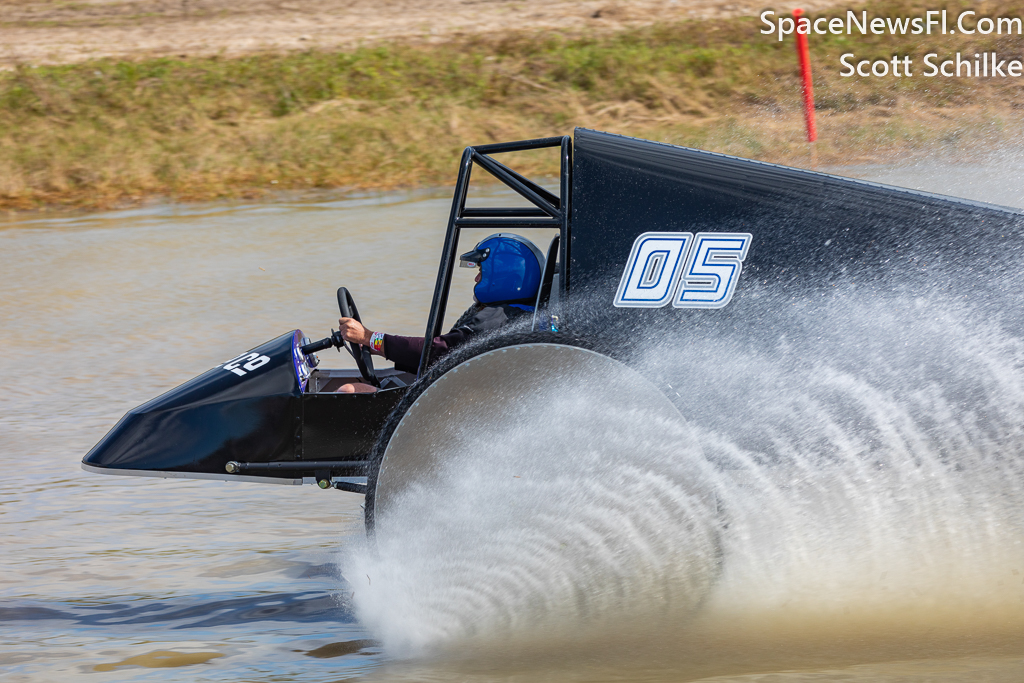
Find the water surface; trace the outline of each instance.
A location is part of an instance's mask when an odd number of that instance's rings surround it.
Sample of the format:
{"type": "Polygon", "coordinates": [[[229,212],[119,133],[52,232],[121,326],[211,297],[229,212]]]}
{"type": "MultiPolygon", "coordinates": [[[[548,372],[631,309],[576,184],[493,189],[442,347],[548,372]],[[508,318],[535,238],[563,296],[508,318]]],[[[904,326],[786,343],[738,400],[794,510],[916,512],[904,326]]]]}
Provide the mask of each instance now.
{"type": "MultiPolygon", "coordinates": [[[[398,333],[422,334],[449,207],[447,192],[253,204],[162,206],[90,215],[17,219],[0,223],[0,462],[5,474],[0,488],[0,672],[11,681],[103,679],[302,681],[370,680],[691,680],[710,677],[733,681],[1016,681],[1024,677],[1024,651],[1018,622],[1024,566],[1007,566],[990,590],[973,585],[966,593],[1002,597],[1014,607],[1001,616],[986,607],[926,608],[884,628],[844,630],[784,604],[819,605],[831,599],[827,580],[774,601],[755,591],[754,566],[737,567],[732,586],[769,612],[775,633],[756,632],[752,621],[680,624],[668,637],[630,639],[614,627],[602,638],[516,653],[490,645],[474,658],[445,656],[429,659],[397,659],[356,616],[359,591],[370,591],[370,576],[341,576],[361,538],[361,496],[302,487],[96,476],[80,471],[79,459],[127,410],[251,346],[298,327],[312,337],[326,335],[336,320],[334,289],[343,284],[352,290],[369,327],[398,333]],[[900,640],[901,628],[918,634],[931,623],[937,627],[935,638],[900,640]],[[879,638],[865,647],[836,639],[864,639],[871,632],[879,638]],[[965,629],[937,628],[961,621],[965,629]]],[[[1023,207],[1018,157],[1006,156],[955,168],[941,160],[900,168],[857,168],[851,174],[1023,207]]],[[[788,554],[795,565],[810,560],[796,550],[750,544],[751,558],[788,554]]],[[[900,604],[917,604],[911,589],[879,572],[867,582],[895,584],[900,604]]],[[[329,365],[349,365],[346,358],[334,352],[320,354],[329,365]]],[[[1018,547],[1022,538],[1004,530],[995,537],[1018,547]]],[[[882,543],[865,552],[898,552],[901,546],[882,543]]],[[[452,300],[468,298],[467,281],[459,283],[452,300]]],[[[635,599],[658,600],[647,586],[635,599]]],[[[756,514],[744,522],[756,536],[756,514]]],[[[845,617],[840,600],[834,616],[845,617]]]]}

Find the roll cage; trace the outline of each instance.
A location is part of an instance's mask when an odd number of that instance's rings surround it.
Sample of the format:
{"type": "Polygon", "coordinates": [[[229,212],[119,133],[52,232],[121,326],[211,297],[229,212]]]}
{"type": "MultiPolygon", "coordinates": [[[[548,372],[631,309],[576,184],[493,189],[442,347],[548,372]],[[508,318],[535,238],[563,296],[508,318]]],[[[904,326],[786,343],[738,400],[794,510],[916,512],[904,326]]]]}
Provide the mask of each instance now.
{"type": "MultiPolygon", "coordinates": [[[[564,299],[568,283],[568,256],[571,215],[570,197],[572,160],[572,136],[562,136],[466,147],[462,155],[442,254],[425,334],[425,341],[417,374],[421,376],[431,362],[432,340],[441,334],[449,297],[450,285],[457,257],[456,253],[462,229],[482,228],[501,231],[528,228],[558,228],[558,260],[562,269],[558,282],[559,296],[564,299]],[[493,158],[494,154],[541,149],[558,147],[560,155],[559,192],[557,196],[493,158]],[[533,206],[521,207],[466,207],[473,165],[478,166],[529,202],[533,206]]],[[[552,268],[549,262],[545,267],[545,280],[542,284],[541,298],[545,298],[550,290],[552,268]]]]}

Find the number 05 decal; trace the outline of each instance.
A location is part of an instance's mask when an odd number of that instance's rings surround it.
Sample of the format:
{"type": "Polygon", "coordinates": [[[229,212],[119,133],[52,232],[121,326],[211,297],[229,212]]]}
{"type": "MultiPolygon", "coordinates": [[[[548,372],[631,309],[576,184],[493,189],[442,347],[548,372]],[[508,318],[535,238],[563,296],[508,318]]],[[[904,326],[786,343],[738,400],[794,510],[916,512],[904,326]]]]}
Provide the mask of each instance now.
{"type": "Polygon", "coordinates": [[[694,235],[688,232],[648,232],[640,235],[634,243],[613,304],[618,307],[640,307],[655,308],[665,306],[670,299],[675,308],[721,308],[728,304],[733,294],[753,236],[748,233],[701,232],[694,235]]]}

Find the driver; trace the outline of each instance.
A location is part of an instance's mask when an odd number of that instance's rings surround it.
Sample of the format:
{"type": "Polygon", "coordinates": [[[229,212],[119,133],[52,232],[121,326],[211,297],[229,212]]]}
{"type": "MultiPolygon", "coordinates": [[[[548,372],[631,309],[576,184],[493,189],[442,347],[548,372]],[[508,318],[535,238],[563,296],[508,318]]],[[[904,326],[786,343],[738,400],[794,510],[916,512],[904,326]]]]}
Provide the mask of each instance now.
{"type": "MultiPolygon", "coordinates": [[[[498,329],[506,323],[527,313],[532,313],[539,288],[544,259],[538,248],[529,240],[511,233],[499,233],[490,236],[478,243],[474,250],[460,256],[460,266],[480,269],[475,279],[474,304],[456,322],[451,331],[432,340],[432,357],[436,360],[475,336],[498,329]]],[[[354,318],[341,317],[339,321],[341,335],[345,340],[368,347],[372,353],[393,361],[397,369],[413,373],[417,371],[424,343],[424,337],[400,336],[371,331],[354,318]]],[[[341,386],[338,391],[345,393],[360,393],[377,391],[374,386],[363,383],[350,383],[341,386]]]]}

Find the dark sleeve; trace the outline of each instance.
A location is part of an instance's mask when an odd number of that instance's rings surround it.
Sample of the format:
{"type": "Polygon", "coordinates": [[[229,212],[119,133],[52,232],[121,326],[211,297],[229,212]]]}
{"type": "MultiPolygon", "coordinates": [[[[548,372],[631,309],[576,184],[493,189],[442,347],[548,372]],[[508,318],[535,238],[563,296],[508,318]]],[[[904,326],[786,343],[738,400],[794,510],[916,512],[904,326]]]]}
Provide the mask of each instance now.
{"type": "MultiPolygon", "coordinates": [[[[459,320],[459,325],[446,334],[433,338],[431,358],[436,361],[474,335],[495,330],[501,327],[509,318],[504,307],[473,308],[459,320]]],[[[384,334],[383,357],[394,362],[396,368],[401,371],[413,373],[417,372],[423,348],[424,337],[414,337],[384,334]]]]}
{"type": "MultiPolygon", "coordinates": [[[[393,361],[397,370],[413,373],[417,372],[423,348],[424,337],[392,335],[385,333],[383,346],[384,358],[393,361]]],[[[446,334],[434,338],[432,345],[432,357],[434,361],[446,354],[453,348],[464,342],[470,336],[465,328],[458,328],[446,334]]]]}

